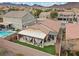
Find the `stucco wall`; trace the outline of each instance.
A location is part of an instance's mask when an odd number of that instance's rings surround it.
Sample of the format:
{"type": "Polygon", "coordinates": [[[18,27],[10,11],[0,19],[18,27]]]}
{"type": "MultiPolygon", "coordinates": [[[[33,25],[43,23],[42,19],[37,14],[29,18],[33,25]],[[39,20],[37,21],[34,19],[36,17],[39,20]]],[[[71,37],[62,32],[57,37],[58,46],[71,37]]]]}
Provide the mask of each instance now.
{"type": "Polygon", "coordinates": [[[48,14],[41,14],[40,13],[39,18],[50,18],[50,14],[46,13],[48,14]]]}
{"type": "Polygon", "coordinates": [[[36,20],[33,15],[32,15],[29,13],[25,15],[22,19],[22,24],[28,26],[26,25],[30,25],[34,23],[35,21],[36,23],[36,20]]]}
{"type": "Polygon", "coordinates": [[[23,29],[23,25],[26,25],[27,26],[32,24],[37,21],[36,20],[30,13],[26,14],[24,17],[20,18],[14,18],[10,17],[12,18],[8,17],[3,17],[3,22],[8,23],[12,23],[14,28],[19,29],[23,29]]]}
{"type": "Polygon", "coordinates": [[[3,22],[8,23],[12,23],[14,28],[18,29],[22,29],[22,23],[21,18],[13,18],[7,17],[3,17],[3,22]]]}

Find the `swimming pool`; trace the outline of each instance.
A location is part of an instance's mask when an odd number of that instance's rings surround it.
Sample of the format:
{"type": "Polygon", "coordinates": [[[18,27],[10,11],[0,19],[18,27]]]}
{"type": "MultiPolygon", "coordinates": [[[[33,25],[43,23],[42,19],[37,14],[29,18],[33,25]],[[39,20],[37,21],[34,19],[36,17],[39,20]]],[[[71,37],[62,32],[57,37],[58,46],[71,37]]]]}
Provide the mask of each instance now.
{"type": "Polygon", "coordinates": [[[4,31],[0,31],[0,37],[3,38],[4,38],[13,34],[14,34],[14,32],[4,31]]]}

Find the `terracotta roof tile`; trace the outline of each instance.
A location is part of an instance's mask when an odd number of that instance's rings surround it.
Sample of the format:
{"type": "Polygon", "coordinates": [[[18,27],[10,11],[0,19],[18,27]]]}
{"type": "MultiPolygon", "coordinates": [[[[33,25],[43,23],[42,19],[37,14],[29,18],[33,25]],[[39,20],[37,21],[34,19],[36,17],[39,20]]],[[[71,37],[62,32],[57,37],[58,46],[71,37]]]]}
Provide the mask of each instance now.
{"type": "Polygon", "coordinates": [[[79,24],[66,24],[66,39],[75,39],[79,38],[79,24]]]}
{"type": "Polygon", "coordinates": [[[22,17],[26,15],[27,14],[29,13],[25,11],[12,11],[7,13],[3,16],[6,17],[22,17]]]}

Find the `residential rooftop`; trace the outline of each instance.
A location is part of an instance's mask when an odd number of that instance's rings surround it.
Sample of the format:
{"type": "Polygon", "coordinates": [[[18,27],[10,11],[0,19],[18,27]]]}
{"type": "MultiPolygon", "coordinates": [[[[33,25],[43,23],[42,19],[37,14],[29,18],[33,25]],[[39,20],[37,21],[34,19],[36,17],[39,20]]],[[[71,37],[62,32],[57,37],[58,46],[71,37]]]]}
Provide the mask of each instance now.
{"type": "MultiPolygon", "coordinates": [[[[43,20],[37,21],[39,22],[29,27],[33,28],[38,29],[46,33],[48,33],[50,31],[59,32],[60,26],[61,28],[61,23],[58,21],[56,21],[49,19],[45,20],[43,20]]],[[[42,17],[42,19],[43,19],[43,18],[42,17]]],[[[45,19],[45,18],[44,17],[44,19],[45,19]]]]}
{"type": "Polygon", "coordinates": [[[74,24],[68,23],[70,24],[66,24],[66,40],[73,39],[78,39],[79,37],[79,24],[74,24]]]}
{"type": "Polygon", "coordinates": [[[19,18],[23,17],[29,13],[26,11],[11,11],[7,13],[3,16],[6,17],[18,18],[21,17],[19,18]]]}
{"type": "Polygon", "coordinates": [[[70,14],[74,15],[74,12],[69,11],[65,11],[63,12],[58,12],[58,14],[64,14],[65,15],[70,14]]]}

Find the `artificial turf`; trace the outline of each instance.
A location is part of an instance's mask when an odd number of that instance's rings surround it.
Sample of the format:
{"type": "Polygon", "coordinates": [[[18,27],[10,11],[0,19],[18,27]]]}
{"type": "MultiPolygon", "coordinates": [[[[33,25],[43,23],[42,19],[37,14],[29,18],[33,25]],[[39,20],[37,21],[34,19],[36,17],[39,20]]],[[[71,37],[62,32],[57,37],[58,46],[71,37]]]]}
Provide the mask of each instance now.
{"type": "Polygon", "coordinates": [[[39,50],[50,54],[55,55],[55,46],[54,45],[44,46],[43,48],[39,47],[29,44],[25,43],[26,42],[21,42],[17,40],[17,41],[14,42],[25,46],[26,46],[39,50]]]}

